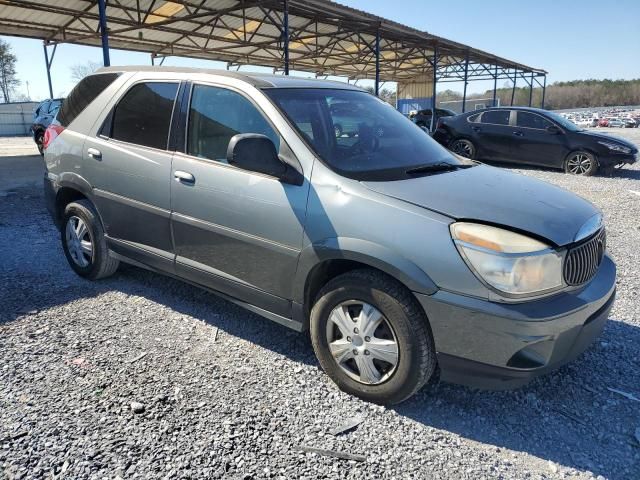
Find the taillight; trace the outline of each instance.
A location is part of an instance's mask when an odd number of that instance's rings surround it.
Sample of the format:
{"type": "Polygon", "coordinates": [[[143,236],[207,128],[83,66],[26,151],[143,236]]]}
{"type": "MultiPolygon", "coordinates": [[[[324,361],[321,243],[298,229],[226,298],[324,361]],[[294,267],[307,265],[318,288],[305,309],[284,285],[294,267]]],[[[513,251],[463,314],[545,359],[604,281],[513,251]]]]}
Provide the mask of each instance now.
{"type": "Polygon", "coordinates": [[[53,141],[59,135],[63,132],[65,128],[61,125],[54,122],[49,125],[45,131],[43,141],[43,149],[47,150],[46,149],[53,141]]]}

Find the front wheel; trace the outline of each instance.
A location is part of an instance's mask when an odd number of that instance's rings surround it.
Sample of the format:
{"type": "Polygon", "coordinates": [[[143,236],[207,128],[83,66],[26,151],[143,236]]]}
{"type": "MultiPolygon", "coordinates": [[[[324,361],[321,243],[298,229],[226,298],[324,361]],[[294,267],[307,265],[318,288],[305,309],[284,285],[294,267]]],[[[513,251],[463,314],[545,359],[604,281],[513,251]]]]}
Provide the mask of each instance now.
{"type": "Polygon", "coordinates": [[[565,160],[564,167],[565,172],[573,175],[590,176],[594,175],[598,169],[598,164],[594,155],[585,151],[576,151],[569,154],[565,160]]]}
{"type": "Polygon", "coordinates": [[[457,139],[451,142],[449,149],[456,154],[469,159],[474,159],[476,154],[476,149],[474,145],[470,140],[464,139],[457,139]]]}
{"type": "Polygon", "coordinates": [[[341,390],[369,401],[381,404],[396,404],[410,397],[429,380],[435,370],[436,360],[434,343],[428,322],[416,300],[406,288],[392,278],[372,270],[355,270],[334,278],[321,290],[312,309],[310,330],[314,350],[323,369],[341,390]]]}

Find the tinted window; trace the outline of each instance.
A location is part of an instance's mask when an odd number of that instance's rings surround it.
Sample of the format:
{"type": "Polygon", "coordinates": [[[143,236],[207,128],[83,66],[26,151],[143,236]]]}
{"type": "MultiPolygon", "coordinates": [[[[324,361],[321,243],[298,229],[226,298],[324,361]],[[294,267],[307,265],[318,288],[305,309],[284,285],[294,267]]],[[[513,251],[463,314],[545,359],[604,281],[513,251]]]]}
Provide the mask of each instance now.
{"type": "Polygon", "coordinates": [[[66,127],[103,91],[119,76],[119,73],[91,74],[80,81],[65,100],[59,112],[57,119],[62,126],[66,127]]]}
{"type": "Polygon", "coordinates": [[[332,168],[344,176],[357,179],[382,180],[408,178],[415,167],[442,162],[458,165],[458,161],[446,150],[434,141],[422,130],[392,107],[374,96],[360,91],[335,89],[264,89],[265,93],[270,96],[319,156],[332,168]]]}
{"type": "Polygon", "coordinates": [[[517,111],[517,126],[522,127],[538,129],[545,129],[553,124],[539,115],[527,112],[521,111],[517,111]]]}
{"type": "Polygon", "coordinates": [[[226,161],[228,143],[235,134],[250,133],[264,134],[273,141],[277,150],[279,146],[279,137],[256,107],[246,98],[235,92],[221,88],[199,85],[194,85],[189,114],[187,141],[187,153],[194,156],[215,160],[226,161]]]}
{"type": "Polygon", "coordinates": [[[173,107],[178,87],[177,83],[148,82],[134,85],[119,102],[114,111],[112,129],[112,138],[126,142],[166,150],[173,107]]]}
{"type": "Polygon", "coordinates": [[[494,110],[492,111],[487,111],[482,114],[481,122],[484,123],[503,125],[509,125],[510,110],[494,110]]]}

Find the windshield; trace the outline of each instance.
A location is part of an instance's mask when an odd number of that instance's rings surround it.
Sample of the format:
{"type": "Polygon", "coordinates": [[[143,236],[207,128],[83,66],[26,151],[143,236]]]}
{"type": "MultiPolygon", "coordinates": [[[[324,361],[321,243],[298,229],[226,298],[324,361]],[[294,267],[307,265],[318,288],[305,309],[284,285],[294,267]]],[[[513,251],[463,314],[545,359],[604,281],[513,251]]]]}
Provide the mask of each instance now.
{"type": "Polygon", "coordinates": [[[584,130],[579,128],[576,124],[569,120],[555,113],[549,111],[545,111],[545,115],[546,115],[558,124],[563,128],[567,130],[574,132],[584,130]]]}
{"type": "Polygon", "coordinates": [[[265,92],[288,118],[316,153],[328,166],[344,176],[361,180],[390,180],[411,177],[410,171],[428,165],[447,163],[456,166],[463,165],[453,155],[430,138],[428,134],[388,104],[368,93],[359,91],[334,89],[266,89],[265,92]]]}

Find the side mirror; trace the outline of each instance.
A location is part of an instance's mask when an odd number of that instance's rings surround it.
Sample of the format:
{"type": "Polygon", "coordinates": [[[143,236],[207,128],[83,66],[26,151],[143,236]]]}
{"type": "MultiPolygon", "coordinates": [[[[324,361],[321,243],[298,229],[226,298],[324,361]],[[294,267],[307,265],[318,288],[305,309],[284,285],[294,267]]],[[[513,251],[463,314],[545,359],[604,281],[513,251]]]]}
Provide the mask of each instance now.
{"type": "Polygon", "coordinates": [[[293,181],[292,168],[280,159],[273,141],[264,135],[260,134],[246,133],[248,134],[238,134],[232,137],[229,143],[227,151],[227,159],[228,163],[242,169],[272,176],[288,183],[299,183],[293,181]]]}
{"type": "Polygon", "coordinates": [[[557,126],[553,125],[550,126],[546,128],[546,130],[549,134],[556,135],[562,133],[562,132],[557,126]]]}

